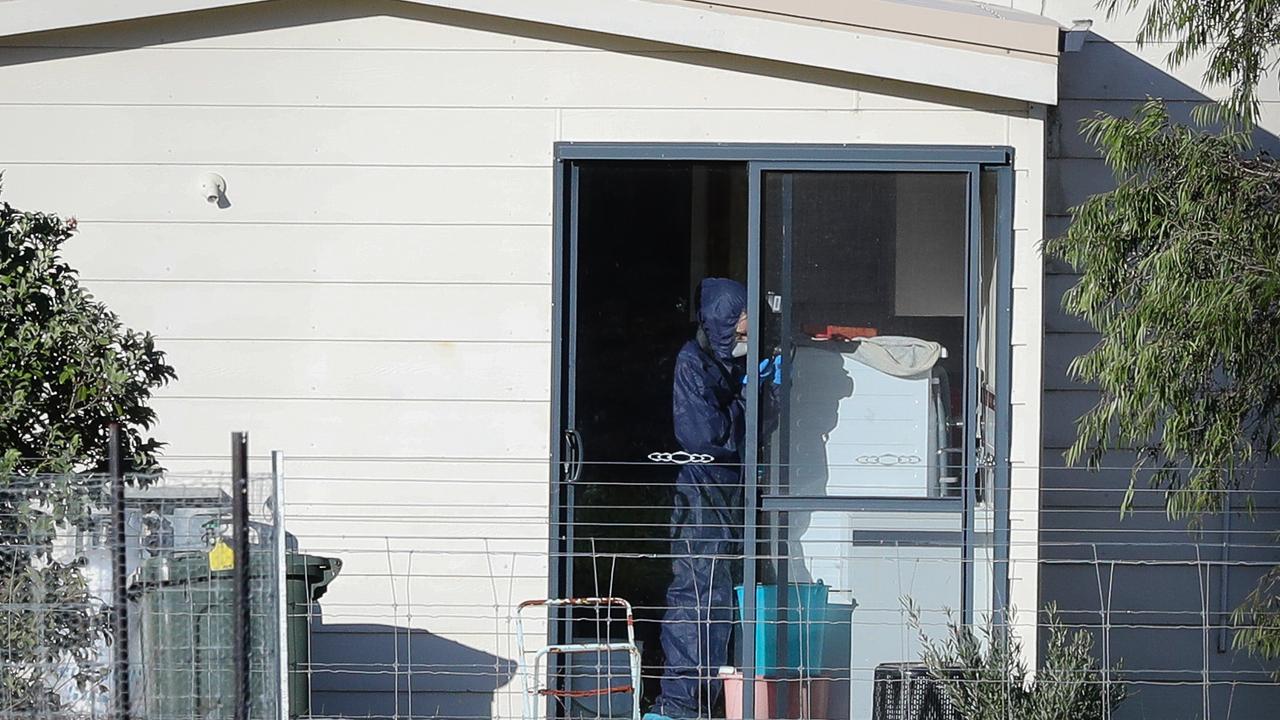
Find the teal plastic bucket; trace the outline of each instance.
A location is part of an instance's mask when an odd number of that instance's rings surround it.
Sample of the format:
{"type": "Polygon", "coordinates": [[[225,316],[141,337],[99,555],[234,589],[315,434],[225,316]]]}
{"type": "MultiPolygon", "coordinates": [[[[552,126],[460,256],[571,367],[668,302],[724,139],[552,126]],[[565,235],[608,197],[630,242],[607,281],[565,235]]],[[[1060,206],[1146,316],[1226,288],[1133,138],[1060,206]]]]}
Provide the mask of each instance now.
{"type": "MultiPolygon", "coordinates": [[[[774,585],[756,585],[756,675],[766,677],[790,677],[802,672],[809,674],[818,672],[822,667],[829,589],[825,584],[798,583],[789,585],[785,610],[780,608],[778,588],[774,585]],[[780,625],[786,623],[786,656],[780,657],[778,651],[780,625]]],[[[740,618],[744,618],[744,585],[735,587],[740,618]]],[[[743,632],[748,631],[744,620],[743,632]]]]}

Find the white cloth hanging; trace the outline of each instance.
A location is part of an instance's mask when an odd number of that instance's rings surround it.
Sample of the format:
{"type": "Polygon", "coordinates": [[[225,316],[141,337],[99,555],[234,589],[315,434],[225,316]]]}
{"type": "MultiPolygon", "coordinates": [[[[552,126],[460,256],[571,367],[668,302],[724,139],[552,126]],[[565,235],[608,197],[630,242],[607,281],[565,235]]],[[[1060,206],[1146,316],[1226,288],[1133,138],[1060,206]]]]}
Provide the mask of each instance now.
{"type": "Polygon", "coordinates": [[[896,377],[912,377],[929,372],[940,359],[946,356],[945,350],[939,343],[906,336],[878,336],[863,339],[852,354],[855,359],[870,367],[896,377]]]}

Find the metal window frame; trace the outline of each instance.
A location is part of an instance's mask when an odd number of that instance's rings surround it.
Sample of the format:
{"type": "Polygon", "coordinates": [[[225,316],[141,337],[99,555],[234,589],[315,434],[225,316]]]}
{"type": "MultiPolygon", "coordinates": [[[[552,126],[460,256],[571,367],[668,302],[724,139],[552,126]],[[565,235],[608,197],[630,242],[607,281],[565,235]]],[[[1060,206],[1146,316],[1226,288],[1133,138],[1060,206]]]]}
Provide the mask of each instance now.
{"type": "MultiPolygon", "coordinates": [[[[978,369],[976,360],[979,336],[982,224],[980,186],[983,164],[949,155],[946,161],[922,162],[914,158],[898,161],[885,160],[757,161],[748,162],[749,212],[757,224],[748,231],[748,257],[756,261],[749,268],[747,287],[756,289],[747,308],[751,327],[761,328],[759,293],[764,289],[759,260],[763,257],[763,193],[765,173],[781,173],[782,187],[782,309],[783,337],[788,336],[791,291],[790,276],[794,236],[788,232],[794,173],[842,172],[847,173],[945,173],[960,176],[965,183],[967,217],[964,332],[966,372],[964,392],[964,462],[962,496],[958,499],[857,497],[790,497],[776,491],[763,497],[764,511],[746,515],[749,519],[772,515],[768,525],[778,537],[779,555],[786,555],[786,512],[831,511],[842,505],[907,512],[954,513],[960,516],[961,577],[959,598],[965,624],[972,624],[974,613],[975,546],[978,409],[978,369]]],[[[755,592],[744,593],[744,713],[753,713],[755,667],[755,592]]],[[[744,540],[744,587],[753,588],[756,583],[756,561],[759,557],[759,533],[766,521],[749,521],[744,540]]],[[[759,381],[753,372],[747,402],[749,450],[758,443],[759,381]]],[[[746,459],[747,498],[758,496],[760,457],[746,459]]],[[[756,367],[760,359],[760,333],[749,334],[748,367],[756,367]]],[[[937,535],[922,531],[900,533],[904,545],[917,533],[922,544],[937,535]]],[[[784,375],[780,396],[785,414],[789,395],[789,377],[784,375]]],[[[778,468],[779,478],[770,473],[770,483],[786,486],[786,468],[778,468]]],[[[788,565],[782,561],[775,570],[780,584],[786,583],[788,565]]],[[[785,626],[779,628],[778,648],[786,647],[785,626]]],[[[786,446],[784,421],[782,445],[786,446]]]]}
{"type": "Polygon", "coordinates": [[[678,143],[556,142],[553,147],[554,161],[616,161],[633,160],[654,161],[819,163],[830,162],[880,162],[903,163],[918,162],[932,165],[952,163],[989,165],[1012,165],[1013,148],[1006,146],[963,145],[818,144],[740,143],[678,143]]]}
{"type": "Polygon", "coordinates": [[[1015,197],[1015,176],[1011,156],[1010,162],[992,167],[987,170],[995,173],[996,191],[995,226],[996,336],[995,342],[996,362],[995,370],[996,408],[994,485],[992,489],[993,519],[993,595],[992,599],[994,623],[1004,625],[1009,604],[1011,457],[1012,409],[1012,347],[1014,230],[1013,217],[1015,197]]]}
{"type": "MultiPolygon", "coordinates": [[[[552,228],[553,232],[552,274],[551,371],[550,483],[548,549],[548,598],[565,597],[572,581],[571,547],[572,513],[571,491],[565,481],[563,428],[571,426],[572,419],[563,414],[572,410],[574,404],[566,395],[574,385],[567,380],[573,376],[572,354],[567,342],[570,335],[575,335],[573,314],[569,311],[576,293],[576,283],[568,269],[576,266],[576,243],[567,237],[570,229],[576,228],[577,194],[576,170],[566,163],[556,163],[554,167],[552,228]]],[[[549,645],[563,644],[570,628],[559,613],[549,613],[548,622],[549,645]]],[[[556,717],[554,705],[548,698],[547,718],[556,717]]],[[[549,681],[555,676],[553,668],[548,665],[549,681]]],[[[517,662],[526,662],[522,656],[517,662]]]]}
{"type": "MultiPolygon", "coordinates": [[[[747,468],[746,518],[758,518],[762,513],[821,509],[835,511],[962,512],[964,621],[973,622],[973,569],[977,412],[977,363],[972,351],[976,348],[982,223],[980,190],[983,171],[996,172],[996,397],[996,461],[992,497],[994,513],[992,599],[997,621],[1002,623],[1008,600],[1011,386],[1012,343],[1013,147],[1000,146],[800,144],[748,143],[664,143],[556,142],[553,148],[553,242],[552,395],[549,588],[551,598],[568,593],[572,580],[573,487],[564,481],[562,429],[571,425],[573,411],[572,382],[575,360],[578,163],[597,161],[671,161],[744,163],[748,174],[748,301],[752,324],[758,328],[761,299],[761,199],[763,171],[961,172],[969,176],[968,192],[966,353],[970,360],[966,385],[966,479],[962,498],[815,498],[800,496],[759,498],[758,489],[758,407],[759,377],[748,372],[747,446],[743,461],[747,468]]],[[[754,716],[755,592],[744,593],[743,716],[754,716]]],[[[759,524],[752,519],[744,530],[744,586],[751,588],[757,583],[759,524]]],[[[946,544],[956,534],[906,530],[884,540],[901,543],[946,544]]],[[[749,335],[748,367],[755,367],[760,361],[759,334],[749,335]]],[[[554,618],[551,627],[553,643],[565,640],[569,623],[554,618]]]]}

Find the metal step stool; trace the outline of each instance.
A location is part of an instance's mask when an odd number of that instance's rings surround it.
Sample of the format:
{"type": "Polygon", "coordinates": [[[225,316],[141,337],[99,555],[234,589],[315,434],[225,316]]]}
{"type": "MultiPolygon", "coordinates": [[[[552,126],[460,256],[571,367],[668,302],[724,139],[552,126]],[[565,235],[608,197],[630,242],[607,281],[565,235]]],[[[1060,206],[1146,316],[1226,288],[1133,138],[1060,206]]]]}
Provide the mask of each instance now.
{"type": "Polygon", "coordinates": [[[640,720],[641,655],[635,641],[633,612],[630,603],[620,598],[565,598],[531,600],[523,602],[518,606],[515,619],[517,640],[524,690],[523,720],[538,720],[541,716],[539,710],[540,700],[548,697],[565,699],[594,697],[630,693],[632,697],[631,720],[640,720]],[[529,659],[525,644],[523,624],[523,614],[528,608],[579,607],[602,609],[621,608],[625,616],[626,642],[609,642],[601,640],[596,642],[547,645],[540,648],[529,659]],[[544,681],[543,666],[544,659],[551,655],[561,655],[594,653],[608,655],[615,652],[626,652],[630,660],[630,684],[610,686],[587,690],[566,688],[549,688],[544,681]]]}

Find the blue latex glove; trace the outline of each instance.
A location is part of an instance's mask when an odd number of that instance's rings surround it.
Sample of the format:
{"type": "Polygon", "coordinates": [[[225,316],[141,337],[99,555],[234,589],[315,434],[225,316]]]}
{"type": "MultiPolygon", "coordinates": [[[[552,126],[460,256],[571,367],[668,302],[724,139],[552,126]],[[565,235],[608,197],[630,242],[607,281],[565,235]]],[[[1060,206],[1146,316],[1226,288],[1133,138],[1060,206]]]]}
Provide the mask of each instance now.
{"type": "MultiPolygon", "coordinates": [[[[781,386],[783,360],[780,354],[761,361],[759,365],[759,377],[763,380],[767,380],[772,374],[772,383],[776,386],[781,386]]],[[[743,384],[747,385],[747,378],[744,376],[743,384]]]]}

